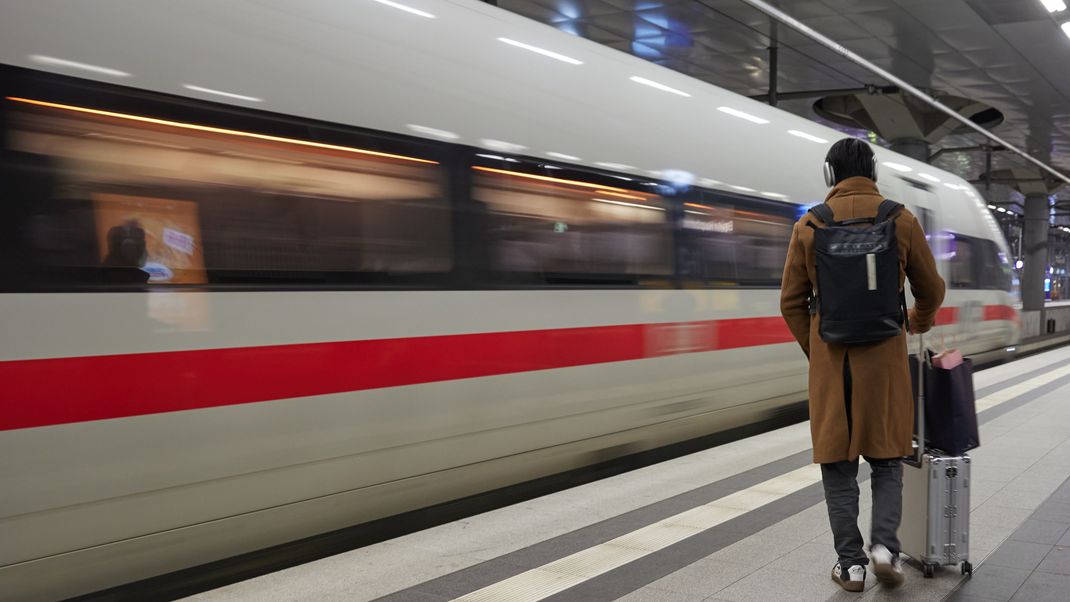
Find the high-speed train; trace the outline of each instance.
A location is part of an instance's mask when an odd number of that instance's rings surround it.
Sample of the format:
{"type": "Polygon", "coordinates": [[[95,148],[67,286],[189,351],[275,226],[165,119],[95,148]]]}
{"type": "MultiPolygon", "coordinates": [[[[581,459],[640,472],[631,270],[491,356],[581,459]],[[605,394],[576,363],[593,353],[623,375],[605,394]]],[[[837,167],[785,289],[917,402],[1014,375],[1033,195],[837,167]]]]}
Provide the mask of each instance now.
{"type": "MultiPolygon", "coordinates": [[[[38,0],[6,5],[0,24],[0,282],[0,599],[56,598],[90,592],[746,424],[806,396],[806,360],[778,315],[778,287],[792,223],[826,195],[820,167],[834,130],[474,0],[168,2],[38,0]]],[[[909,206],[925,226],[950,289],[935,332],[968,353],[1007,348],[1020,336],[1006,243],[976,190],[959,177],[879,148],[882,193],[909,206]]]]}

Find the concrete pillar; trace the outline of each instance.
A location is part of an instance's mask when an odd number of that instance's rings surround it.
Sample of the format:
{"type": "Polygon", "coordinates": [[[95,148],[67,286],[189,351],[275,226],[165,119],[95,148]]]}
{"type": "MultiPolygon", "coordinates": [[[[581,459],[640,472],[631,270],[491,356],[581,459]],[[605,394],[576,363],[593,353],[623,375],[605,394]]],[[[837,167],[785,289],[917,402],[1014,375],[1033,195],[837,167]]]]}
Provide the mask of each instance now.
{"type": "MultiPolygon", "coordinates": [[[[1048,242],[1050,211],[1047,194],[1033,192],[1026,195],[1025,200],[1023,243],[1023,256],[1024,264],[1021,285],[1021,292],[1024,311],[1043,311],[1045,303],[1044,281],[1047,277],[1048,265],[1048,242]]],[[[1042,334],[1038,332],[1029,332],[1022,335],[1031,336],[1042,334]]]]}
{"type": "Polygon", "coordinates": [[[928,163],[930,155],[930,144],[923,139],[917,138],[899,138],[891,141],[890,150],[907,156],[924,163],[928,163]]]}

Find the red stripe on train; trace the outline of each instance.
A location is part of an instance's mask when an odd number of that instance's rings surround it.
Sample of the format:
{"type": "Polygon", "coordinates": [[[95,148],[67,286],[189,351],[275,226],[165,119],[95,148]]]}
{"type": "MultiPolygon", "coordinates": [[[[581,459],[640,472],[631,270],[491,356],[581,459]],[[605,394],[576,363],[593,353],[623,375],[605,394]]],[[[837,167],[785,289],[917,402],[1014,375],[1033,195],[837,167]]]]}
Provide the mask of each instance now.
{"type": "MultiPolygon", "coordinates": [[[[268,346],[0,362],[0,377],[5,393],[0,414],[0,431],[381,388],[640,359],[676,354],[741,348],[792,342],[793,338],[780,316],[677,323],[644,324],[268,346]]],[[[987,306],[984,319],[1010,319],[1018,314],[1009,306],[987,306]]],[[[937,320],[941,325],[957,317],[954,308],[943,308],[937,320]]]]}

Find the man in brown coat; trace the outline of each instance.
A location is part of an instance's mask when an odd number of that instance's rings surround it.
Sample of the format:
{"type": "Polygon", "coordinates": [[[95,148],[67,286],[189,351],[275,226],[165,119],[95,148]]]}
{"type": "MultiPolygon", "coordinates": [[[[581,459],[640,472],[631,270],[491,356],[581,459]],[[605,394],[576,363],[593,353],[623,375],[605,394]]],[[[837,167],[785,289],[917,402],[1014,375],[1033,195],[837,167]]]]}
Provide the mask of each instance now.
{"type": "MultiPolygon", "coordinates": [[[[867,559],[857,524],[859,488],[856,481],[859,455],[865,457],[872,469],[873,514],[870,542],[876,576],[883,584],[897,586],[904,580],[898,558],[900,549],[897,534],[902,508],[902,467],[899,459],[912,453],[913,405],[905,332],[877,342],[845,345],[824,342],[819,334],[819,316],[808,307],[817,287],[813,228],[826,226],[811,212],[795,223],[788,250],[781,290],[781,310],[787,324],[809,359],[809,401],[814,461],[821,464],[826,500],[838,558],[832,579],[849,591],[863,591],[867,559]]],[[[836,221],[874,217],[884,197],[877,191],[875,155],[866,143],[850,137],[833,144],[826,158],[827,181],[833,186],[826,199],[836,221]]],[[[928,332],[946,291],[920,223],[905,207],[894,216],[898,250],[900,291],[908,278],[915,301],[907,320],[911,332],[928,332]]]]}

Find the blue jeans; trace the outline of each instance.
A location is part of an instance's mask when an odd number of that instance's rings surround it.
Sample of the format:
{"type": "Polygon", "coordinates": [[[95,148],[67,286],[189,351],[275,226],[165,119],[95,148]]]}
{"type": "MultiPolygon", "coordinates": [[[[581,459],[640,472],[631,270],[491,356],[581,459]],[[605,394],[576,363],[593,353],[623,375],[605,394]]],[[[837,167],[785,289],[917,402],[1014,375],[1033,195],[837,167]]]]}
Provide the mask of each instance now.
{"type": "MultiPolygon", "coordinates": [[[[859,489],[857,481],[858,459],[851,461],[821,464],[822,478],[832,533],[838,558],[843,567],[868,564],[868,558],[864,550],[863,537],[857,526],[859,489]]],[[[901,551],[897,533],[902,514],[902,465],[900,459],[876,459],[865,457],[871,467],[872,521],[870,545],[883,544],[895,557],[901,551]]]]}

